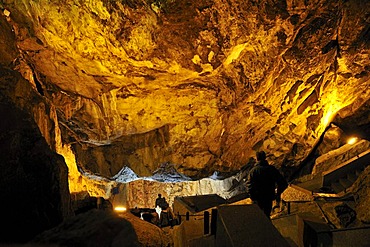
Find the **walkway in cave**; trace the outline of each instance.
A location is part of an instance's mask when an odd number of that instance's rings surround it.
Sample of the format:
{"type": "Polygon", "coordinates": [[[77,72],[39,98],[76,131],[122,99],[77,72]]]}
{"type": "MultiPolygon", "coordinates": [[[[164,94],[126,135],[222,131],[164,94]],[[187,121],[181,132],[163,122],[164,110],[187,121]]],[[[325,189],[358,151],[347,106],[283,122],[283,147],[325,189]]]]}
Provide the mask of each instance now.
{"type": "Polygon", "coordinates": [[[355,199],[352,191],[356,181],[359,177],[370,164],[370,150],[366,150],[360,154],[346,161],[332,169],[311,177],[305,181],[289,185],[288,189],[282,195],[285,205],[285,213],[277,215],[272,221],[275,226],[290,242],[292,246],[299,246],[304,243],[318,246],[320,242],[324,246],[341,246],[366,246],[370,241],[370,226],[360,221],[356,218],[355,205],[355,199]]]}
{"type": "Polygon", "coordinates": [[[353,184],[361,173],[370,163],[370,149],[354,157],[334,168],[330,170],[324,172],[307,181],[295,184],[297,187],[308,193],[338,194],[344,194],[353,184]]]}

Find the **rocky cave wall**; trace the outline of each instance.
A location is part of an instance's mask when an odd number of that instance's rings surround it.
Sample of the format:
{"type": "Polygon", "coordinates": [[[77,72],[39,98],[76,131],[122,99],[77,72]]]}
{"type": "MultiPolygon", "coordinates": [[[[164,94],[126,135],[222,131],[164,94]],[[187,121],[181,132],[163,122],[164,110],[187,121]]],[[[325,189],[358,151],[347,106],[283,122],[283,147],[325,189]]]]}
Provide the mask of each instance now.
{"type": "MultiPolygon", "coordinates": [[[[268,159],[274,164],[294,169],[307,157],[331,120],[348,131],[356,131],[363,138],[369,138],[369,40],[370,4],[359,0],[343,1],[324,0],[308,1],[291,0],[227,1],[210,0],[194,1],[161,0],[153,1],[36,1],[1,1],[2,28],[10,30],[11,39],[4,31],[4,43],[11,42],[2,53],[8,61],[6,67],[21,73],[39,95],[45,98],[55,109],[63,143],[73,149],[77,164],[84,169],[109,177],[113,176],[124,166],[130,166],[138,175],[149,175],[163,162],[172,162],[179,171],[194,177],[209,175],[215,170],[226,171],[237,170],[246,163],[256,150],[265,149],[269,154],[268,159]]],[[[49,144],[55,142],[42,121],[38,119],[38,124],[49,144]]]]}
{"type": "Polygon", "coordinates": [[[0,208],[0,216],[5,227],[0,234],[0,243],[15,242],[19,243],[28,241],[36,235],[59,224],[65,219],[73,215],[68,184],[68,168],[62,156],[56,153],[46,141],[46,137],[42,135],[35,121],[37,117],[45,124],[44,128],[52,126],[52,119],[49,119],[47,114],[50,110],[45,100],[34,92],[30,84],[18,73],[0,66],[0,83],[1,87],[0,94],[0,114],[1,118],[0,125],[0,175],[1,179],[0,190],[2,201],[0,208]],[[29,98],[33,99],[31,104],[29,98]]]}

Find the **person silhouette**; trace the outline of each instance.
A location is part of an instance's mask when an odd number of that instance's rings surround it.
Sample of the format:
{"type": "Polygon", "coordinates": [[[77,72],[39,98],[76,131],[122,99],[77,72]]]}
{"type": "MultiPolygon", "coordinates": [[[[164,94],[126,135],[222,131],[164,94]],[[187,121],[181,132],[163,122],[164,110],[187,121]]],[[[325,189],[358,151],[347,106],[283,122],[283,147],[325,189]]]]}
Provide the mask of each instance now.
{"type": "Polygon", "coordinates": [[[158,194],[158,198],[157,196],[155,203],[155,209],[158,205],[161,209],[162,207],[166,202],[166,199],[164,197],[163,198],[161,194],[158,194]]]}
{"type": "Polygon", "coordinates": [[[248,175],[247,185],[247,189],[249,193],[251,200],[258,205],[265,214],[267,216],[270,218],[272,207],[272,203],[275,199],[278,205],[280,203],[281,193],[287,188],[288,184],[287,182],[280,172],[273,166],[268,163],[266,159],[266,154],[263,150],[256,153],[257,163],[250,171],[248,175]]]}

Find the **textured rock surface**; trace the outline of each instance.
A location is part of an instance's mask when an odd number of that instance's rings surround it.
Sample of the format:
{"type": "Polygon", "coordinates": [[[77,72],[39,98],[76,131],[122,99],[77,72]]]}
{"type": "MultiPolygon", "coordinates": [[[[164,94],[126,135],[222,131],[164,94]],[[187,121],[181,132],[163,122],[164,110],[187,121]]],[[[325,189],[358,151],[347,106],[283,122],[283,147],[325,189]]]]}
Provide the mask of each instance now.
{"type": "Polygon", "coordinates": [[[158,227],[135,216],[129,213],[126,213],[119,216],[110,211],[105,211],[93,210],[72,218],[59,226],[54,228],[39,235],[31,242],[33,244],[63,246],[95,246],[99,247],[112,246],[149,246],[153,247],[160,246],[171,246],[172,239],[163,231],[158,227]]]}
{"type": "Polygon", "coordinates": [[[155,206],[155,200],[159,192],[162,196],[164,196],[171,206],[174,201],[175,197],[199,195],[217,194],[226,199],[227,199],[244,191],[236,191],[228,192],[232,184],[231,179],[221,180],[214,180],[207,178],[197,181],[170,183],[164,183],[153,181],[140,180],[128,183],[124,189],[126,190],[126,197],[120,203],[127,203],[127,206],[131,208],[138,207],[147,208],[145,207],[154,208],[155,206]]]}
{"type": "Polygon", "coordinates": [[[6,104],[3,100],[0,106],[0,116],[7,116],[0,121],[0,178],[1,176],[0,189],[2,201],[0,208],[0,215],[2,224],[7,225],[2,230],[0,234],[0,243],[14,242],[23,243],[28,241],[36,235],[48,229],[57,225],[72,214],[68,186],[68,171],[65,163],[63,157],[50,150],[45,140],[38,130],[37,126],[30,115],[16,107],[10,103],[6,104]]]}
{"type": "Polygon", "coordinates": [[[358,219],[362,222],[368,224],[370,224],[370,217],[369,208],[368,206],[370,202],[369,194],[370,192],[370,180],[369,182],[370,167],[367,167],[363,173],[361,175],[354,185],[353,190],[353,192],[355,195],[356,206],[355,207],[357,214],[358,219]]]}
{"type": "Polygon", "coordinates": [[[163,162],[175,163],[180,171],[191,176],[209,175],[215,170],[236,170],[246,163],[255,150],[266,149],[270,154],[269,159],[279,167],[284,161],[288,167],[294,167],[309,153],[330,120],[337,114],[336,121],[348,131],[356,131],[363,135],[368,134],[368,116],[369,84],[369,3],[354,0],[342,2],[326,0],[308,1],[205,1],[98,1],[84,2],[69,0],[63,1],[4,1],[1,7],[9,12],[7,19],[14,31],[11,36],[16,39],[16,48],[12,45],[7,52],[11,57],[20,52],[15,64],[40,93],[56,106],[64,143],[73,145],[78,164],[89,170],[107,176],[115,175],[125,164],[141,175],[149,175],[163,162]],[[352,117],[362,121],[351,122],[352,117]]]}

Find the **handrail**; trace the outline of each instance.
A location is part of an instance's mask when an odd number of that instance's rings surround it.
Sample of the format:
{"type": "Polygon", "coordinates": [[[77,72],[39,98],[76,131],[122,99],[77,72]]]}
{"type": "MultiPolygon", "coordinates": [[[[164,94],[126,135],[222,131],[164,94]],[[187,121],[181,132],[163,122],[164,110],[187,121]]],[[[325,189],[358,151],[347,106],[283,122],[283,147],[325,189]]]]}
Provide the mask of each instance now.
{"type": "Polygon", "coordinates": [[[346,161],[340,164],[340,165],[328,170],[328,171],[323,172],[322,175],[324,176],[336,171],[337,170],[341,168],[342,168],[358,159],[363,157],[369,154],[370,154],[370,149],[369,149],[365,151],[346,161]]]}
{"type": "Polygon", "coordinates": [[[319,231],[316,233],[328,233],[337,232],[346,231],[357,230],[366,229],[370,229],[370,226],[362,226],[358,227],[344,228],[332,229],[328,231],[319,231]]]}

